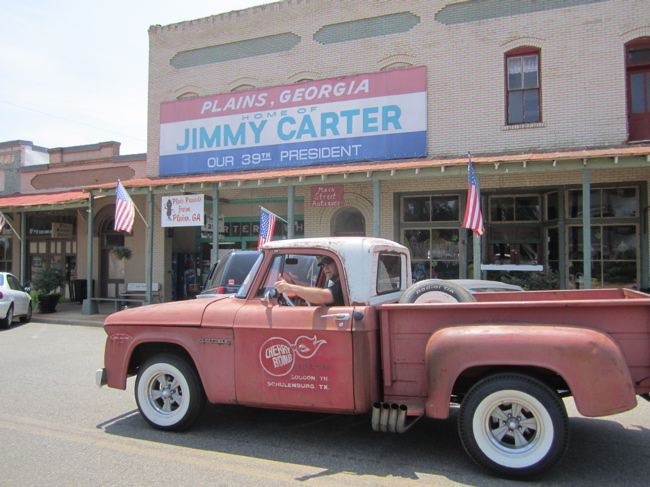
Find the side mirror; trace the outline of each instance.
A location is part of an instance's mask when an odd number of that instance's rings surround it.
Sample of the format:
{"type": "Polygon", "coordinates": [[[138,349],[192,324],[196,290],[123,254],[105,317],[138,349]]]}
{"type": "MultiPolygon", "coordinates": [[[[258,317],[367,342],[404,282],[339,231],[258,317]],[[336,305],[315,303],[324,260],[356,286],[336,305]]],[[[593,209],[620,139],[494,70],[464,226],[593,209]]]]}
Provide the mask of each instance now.
{"type": "Polygon", "coordinates": [[[263,300],[268,302],[270,303],[273,299],[277,300],[279,295],[276,289],[274,288],[273,288],[265,292],[263,300]]]}

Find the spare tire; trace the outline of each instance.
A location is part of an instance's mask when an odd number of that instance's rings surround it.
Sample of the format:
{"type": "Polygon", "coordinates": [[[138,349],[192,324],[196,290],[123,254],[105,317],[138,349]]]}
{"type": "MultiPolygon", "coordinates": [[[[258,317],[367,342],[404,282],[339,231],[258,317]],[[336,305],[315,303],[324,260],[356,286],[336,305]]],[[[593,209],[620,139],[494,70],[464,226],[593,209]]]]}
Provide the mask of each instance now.
{"type": "Polygon", "coordinates": [[[469,302],[476,302],[476,300],[470,292],[461,286],[455,283],[438,279],[430,279],[428,280],[418,281],[411,286],[404,292],[399,301],[401,303],[446,303],[469,302]]]}

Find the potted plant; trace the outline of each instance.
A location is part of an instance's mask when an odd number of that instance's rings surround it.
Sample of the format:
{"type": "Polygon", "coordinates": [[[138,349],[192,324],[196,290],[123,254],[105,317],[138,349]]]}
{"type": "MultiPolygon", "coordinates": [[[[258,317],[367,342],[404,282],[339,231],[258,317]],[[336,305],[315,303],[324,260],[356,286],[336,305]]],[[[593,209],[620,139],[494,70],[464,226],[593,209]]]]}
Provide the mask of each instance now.
{"type": "Polygon", "coordinates": [[[129,248],[125,246],[116,246],[111,249],[111,253],[115,258],[120,260],[125,259],[131,259],[132,255],[132,250],[129,248]]]}
{"type": "Polygon", "coordinates": [[[49,267],[44,268],[37,272],[32,281],[32,287],[38,292],[37,296],[39,309],[41,313],[52,313],[56,311],[56,305],[58,304],[61,294],[55,291],[66,283],[65,275],[63,271],[56,268],[49,267]]]}

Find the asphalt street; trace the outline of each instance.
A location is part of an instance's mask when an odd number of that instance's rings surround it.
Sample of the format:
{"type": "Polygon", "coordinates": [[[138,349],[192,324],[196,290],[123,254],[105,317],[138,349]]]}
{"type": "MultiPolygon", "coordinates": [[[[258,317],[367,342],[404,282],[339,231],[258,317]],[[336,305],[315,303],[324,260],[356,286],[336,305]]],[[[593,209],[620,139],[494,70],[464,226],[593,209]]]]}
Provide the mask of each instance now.
{"type": "MultiPolygon", "coordinates": [[[[105,334],[101,327],[32,322],[0,331],[0,370],[3,382],[0,416],[0,485],[5,486],[245,486],[311,485],[316,486],[498,486],[522,484],[488,476],[468,459],[458,439],[455,416],[446,421],[423,419],[403,435],[374,433],[367,416],[343,416],[216,405],[209,405],[191,430],[180,433],[160,432],[149,427],[139,415],[133,395],[133,378],[125,391],[95,387],[94,371],[102,365],[105,334]]],[[[647,486],[650,475],[650,403],[640,400],[636,410],[605,418],[593,419],[578,417],[571,401],[567,401],[571,422],[572,442],[563,463],[544,476],[525,484],[536,486],[647,486]]]]}

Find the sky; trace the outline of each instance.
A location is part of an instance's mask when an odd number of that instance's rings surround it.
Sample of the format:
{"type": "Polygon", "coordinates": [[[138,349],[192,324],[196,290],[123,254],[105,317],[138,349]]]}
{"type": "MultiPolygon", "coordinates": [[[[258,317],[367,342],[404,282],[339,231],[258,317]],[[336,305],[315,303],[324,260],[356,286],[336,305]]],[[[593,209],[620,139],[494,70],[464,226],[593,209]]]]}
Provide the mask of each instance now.
{"type": "Polygon", "coordinates": [[[148,60],[148,30],[151,25],[166,25],[273,2],[269,0],[113,0],[109,2],[90,0],[0,0],[0,16],[2,23],[0,30],[0,142],[23,140],[48,149],[91,144],[108,141],[121,142],[120,155],[146,153],[148,60]]]}

